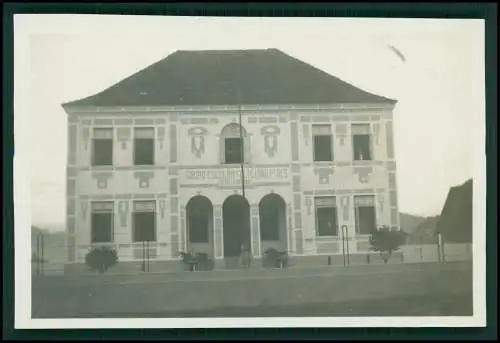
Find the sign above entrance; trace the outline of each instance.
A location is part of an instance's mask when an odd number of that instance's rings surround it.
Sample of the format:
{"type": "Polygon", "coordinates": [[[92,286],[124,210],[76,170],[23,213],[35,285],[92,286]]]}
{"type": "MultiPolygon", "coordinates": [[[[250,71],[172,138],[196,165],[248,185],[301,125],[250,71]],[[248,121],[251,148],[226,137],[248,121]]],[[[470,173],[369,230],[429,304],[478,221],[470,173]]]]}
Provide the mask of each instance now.
{"type": "MultiPolygon", "coordinates": [[[[230,167],[226,168],[189,169],[183,170],[181,178],[183,184],[208,184],[227,186],[237,185],[241,184],[241,169],[238,167],[230,167]]],[[[289,177],[289,167],[244,167],[245,183],[267,183],[288,181],[289,177]]]]}

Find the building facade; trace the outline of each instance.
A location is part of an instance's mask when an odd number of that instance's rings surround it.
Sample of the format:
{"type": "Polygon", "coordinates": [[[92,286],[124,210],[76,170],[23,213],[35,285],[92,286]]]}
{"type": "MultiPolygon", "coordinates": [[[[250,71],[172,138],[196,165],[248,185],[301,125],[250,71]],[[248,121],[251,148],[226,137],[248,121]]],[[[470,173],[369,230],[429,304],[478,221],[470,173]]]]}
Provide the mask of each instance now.
{"type": "Polygon", "coordinates": [[[349,237],[349,253],[354,254],[369,251],[369,232],[379,226],[399,227],[393,128],[393,111],[395,101],[364,92],[279,51],[271,49],[259,51],[211,52],[178,52],[97,95],[63,105],[68,117],[67,210],[68,260],[70,264],[82,264],[89,247],[107,245],[116,248],[121,263],[144,259],[144,241],[147,241],[149,259],[164,263],[178,261],[182,251],[204,252],[216,260],[216,266],[223,266],[225,260],[239,255],[241,245],[245,245],[258,260],[269,247],[287,251],[296,260],[309,256],[337,255],[344,253],[343,237],[349,237]],[[213,72],[214,65],[225,71],[233,64],[238,70],[246,69],[251,76],[227,72],[233,81],[219,80],[213,72]],[[178,74],[196,72],[192,86],[178,74]],[[247,79],[257,77],[262,86],[254,86],[247,79]],[[167,70],[166,80],[156,81],[163,70],[167,70]],[[297,73],[297,80],[290,80],[290,68],[297,73]],[[300,81],[307,83],[307,89],[299,85],[289,86],[300,81]],[[172,92],[169,84],[158,87],[161,82],[174,83],[172,92]],[[306,73],[316,74],[307,79],[306,73]]]}

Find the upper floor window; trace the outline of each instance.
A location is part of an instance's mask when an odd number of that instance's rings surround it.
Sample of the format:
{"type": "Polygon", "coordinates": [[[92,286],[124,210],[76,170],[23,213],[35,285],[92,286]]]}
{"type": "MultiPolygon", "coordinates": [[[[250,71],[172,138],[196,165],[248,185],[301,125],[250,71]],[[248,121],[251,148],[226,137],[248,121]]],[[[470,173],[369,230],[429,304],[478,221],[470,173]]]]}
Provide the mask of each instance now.
{"type": "Polygon", "coordinates": [[[239,164],[243,162],[243,146],[242,141],[240,138],[236,138],[230,137],[232,138],[225,138],[225,152],[224,150],[225,158],[225,163],[228,164],[239,164]]]}
{"type": "Polygon", "coordinates": [[[361,195],[359,196],[354,196],[355,224],[356,233],[361,234],[371,234],[376,228],[376,218],[375,203],[374,196],[370,195],[361,195]]]}
{"type": "Polygon", "coordinates": [[[91,207],[91,243],[109,243],[113,241],[113,231],[114,213],[113,209],[114,203],[112,202],[92,202],[91,207]]]}
{"type": "Polygon", "coordinates": [[[236,123],[231,123],[223,128],[220,139],[221,139],[221,162],[227,164],[237,164],[244,163],[249,161],[250,145],[248,134],[244,128],[241,128],[242,132],[240,134],[240,125],[236,123]]]}
{"type": "Polygon", "coordinates": [[[336,197],[315,197],[316,231],[317,236],[338,236],[338,223],[336,201],[336,197]]]}
{"type": "Polygon", "coordinates": [[[312,125],[313,143],[313,161],[333,161],[333,141],[332,136],[331,125],[312,125]]]}
{"type": "Polygon", "coordinates": [[[155,201],[134,201],[133,218],[133,242],[156,241],[156,205],[155,201]]]}
{"type": "Polygon", "coordinates": [[[92,166],[109,166],[113,165],[113,128],[96,128],[93,130],[92,151],[92,166]]]}
{"type": "Polygon", "coordinates": [[[134,165],[153,165],[155,157],[154,128],[134,128],[134,165]]]}
{"type": "Polygon", "coordinates": [[[372,160],[371,137],[370,128],[370,124],[353,124],[351,128],[352,133],[353,147],[354,160],[372,160]]]}

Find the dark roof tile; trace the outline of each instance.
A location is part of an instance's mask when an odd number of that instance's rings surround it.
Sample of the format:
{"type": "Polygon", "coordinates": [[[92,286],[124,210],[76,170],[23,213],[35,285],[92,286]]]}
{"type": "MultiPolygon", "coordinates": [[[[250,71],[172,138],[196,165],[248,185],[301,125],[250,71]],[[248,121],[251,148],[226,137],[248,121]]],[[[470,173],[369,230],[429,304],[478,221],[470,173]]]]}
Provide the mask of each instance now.
{"type": "Polygon", "coordinates": [[[368,93],[306,63],[292,57],[275,48],[265,50],[236,50],[178,51],[132,75],[112,86],[94,95],[64,104],[63,106],[133,106],[232,105],[240,103],[250,105],[285,104],[375,103],[395,104],[394,100],[368,93]],[[239,85],[239,96],[235,86],[239,85]]]}

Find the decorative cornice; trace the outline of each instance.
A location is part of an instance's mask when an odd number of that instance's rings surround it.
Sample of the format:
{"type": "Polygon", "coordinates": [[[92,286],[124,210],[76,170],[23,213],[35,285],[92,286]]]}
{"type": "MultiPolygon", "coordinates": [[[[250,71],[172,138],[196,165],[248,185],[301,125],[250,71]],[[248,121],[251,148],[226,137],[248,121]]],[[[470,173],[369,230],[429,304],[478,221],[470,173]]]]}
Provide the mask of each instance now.
{"type": "Polygon", "coordinates": [[[252,112],[259,111],[275,112],[292,111],[296,110],[302,112],[306,111],[317,112],[336,110],[346,110],[350,111],[355,110],[392,110],[395,104],[367,104],[334,104],[302,105],[298,104],[290,105],[255,105],[229,106],[158,106],[150,107],[146,106],[134,107],[114,107],[110,106],[102,107],[73,107],[69,106],[65,107],[66,114],[94,115],[99,114],[122,115],[131,115],[135,113],[157,113],[166,114],[183,112],[184,113],[209,113],[213,112],[219,114],[224,114],[228,112],[232,114],[236,111],[240,110],[244,112],[252,112]]]}

